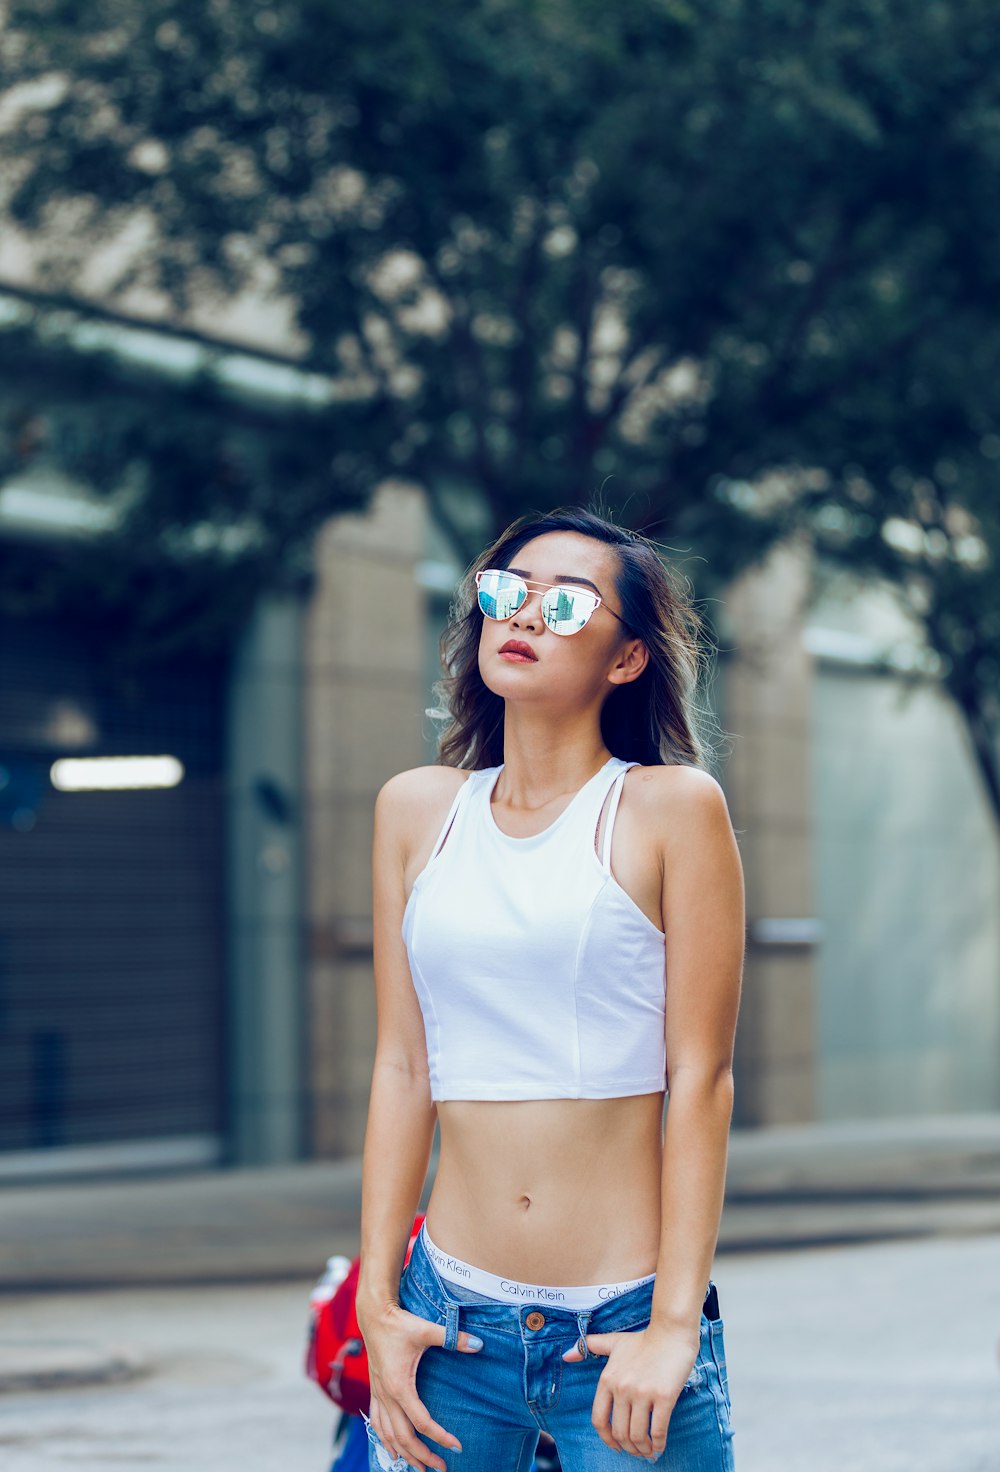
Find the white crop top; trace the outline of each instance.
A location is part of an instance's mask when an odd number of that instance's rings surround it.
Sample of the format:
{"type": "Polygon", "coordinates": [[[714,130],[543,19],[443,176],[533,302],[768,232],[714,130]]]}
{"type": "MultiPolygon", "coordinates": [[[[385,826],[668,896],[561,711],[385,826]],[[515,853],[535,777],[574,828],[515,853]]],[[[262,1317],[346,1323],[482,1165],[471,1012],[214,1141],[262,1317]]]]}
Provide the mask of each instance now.
{"type": "Polygon", "coordinates": [[[459,788],[427,864],[416,879],[404,910],[402,933],[423,1018],[433,1100],[464,1099],[606,1098],[661,1091],[666,1085],[665,1006],[665,937],[612,876],[610,862],[612,830],[626,770],[637,763],[614,757],[577,792],[553,823],[536,836],[512,837],[496,826],[490,799],[503,764],[474,771],[459,788]],[[613,784],[600,858],[595,850],[595,835],[602,807],[613,784]]]}

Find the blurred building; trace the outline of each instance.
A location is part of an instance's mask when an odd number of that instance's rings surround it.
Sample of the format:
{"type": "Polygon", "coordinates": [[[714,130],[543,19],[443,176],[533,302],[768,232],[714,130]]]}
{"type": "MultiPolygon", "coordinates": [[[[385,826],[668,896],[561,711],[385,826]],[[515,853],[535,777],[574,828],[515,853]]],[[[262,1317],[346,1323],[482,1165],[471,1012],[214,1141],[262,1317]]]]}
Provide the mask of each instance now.
{"type": "Polygon", "coordinates": [[[1000,906],[1000,844],[960,718],[931,672],[933,659],[889,595],[818,567],[804,547],[780,547],[766,567],[729,589],[724,626],[738,652],[726,663],[719,705],[734,747],[724,777],[747,875],[748,944],[745,987],[738,1038],[738,1121],[749,1124],[943,1114],[1000,1109],[1000,906]]]}
{"type": "MultiPolygon", "coordinates": [[[[137,700],[106,681],[107,652],[91,631],[26,618],[0,623],[0,1179],[43,1173],[259,1162],[356,1153],[361,1147],[374,1044],[370,877],[371,814],[377,789],[393,772],[434,759],[436,729],[426,713],[437,668],[437,640],[459,570],[416,488],[386,483],[366,513],[333,518],[318,536],[313,592],[265,598],[225,660],[165,668],[137,700]],[[65,786],[56,763],[78,757],[172,758],[160,786],[65,786]]],[[[915,634],[883,598],[841,582],[819,596],[809,547],[790,543],[728,592],[715,700],[730,752],[722,773],[748,876],[748,949],[737,1058],[737,1123],[749,1125],[1000,1109],[999,865],[997,840],[957,718],[922,665],[915,634]]],[[[67,534],[82,505],[79,490],[0,486],[0,538],[67,534]]]]}

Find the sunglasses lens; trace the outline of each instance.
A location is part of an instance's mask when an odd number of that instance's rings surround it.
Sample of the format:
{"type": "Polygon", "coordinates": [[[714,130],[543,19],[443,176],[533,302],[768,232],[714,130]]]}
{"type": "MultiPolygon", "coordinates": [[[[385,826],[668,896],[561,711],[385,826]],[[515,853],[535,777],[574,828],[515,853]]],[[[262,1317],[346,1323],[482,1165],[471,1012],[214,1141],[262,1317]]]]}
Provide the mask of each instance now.
{"type": "Polygon", "coordinates": [[[547,591],[541,601],[542,612],[547,627],[556,634],[569,635],[580,631],[586,624],[597,606],[596,599],[586,591],[567,587],[559,587],[547,591]]]}
{"type": "Polygon", "coordinates": [[[479,607],[485,616],[498,620],[505,620],[513,616],[523,604],[527,596],[526,584],[517,576],[503,571],[487,570],[480,575],[478,585],[478,597],[479,607]]]}

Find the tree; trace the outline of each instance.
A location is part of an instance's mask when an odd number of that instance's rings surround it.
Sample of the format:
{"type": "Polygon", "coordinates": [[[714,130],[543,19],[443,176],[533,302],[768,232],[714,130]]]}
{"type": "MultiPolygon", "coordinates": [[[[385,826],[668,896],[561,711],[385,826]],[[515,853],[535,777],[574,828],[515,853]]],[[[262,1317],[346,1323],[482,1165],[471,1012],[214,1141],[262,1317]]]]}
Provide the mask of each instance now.
{"type": "MultiPolygon", "coordinates": [[[[0,140],[10,169],[9,214],[49,241],[48,279],[66,287],[97,242],[143,226],[145,242],[126,257],[114,293],[142,283],[184,312],[191,302],[268,277],[293,304],[305,362],[340,387],[328,424],[342,464],[322,452],[328,508],[394,472],[419,480],[463,561],[520,510],[588,497],[598,484],[621,519],[703,555],[717,585],[803,523],[824,552],[887,577],[919,615],[968,728],[1000,819],[996,514],[998,289],[997,130],[1000,36],[986,1],[804,0],[479,0],[366,0],[208,0],[96,0],[83,11],[63,0],[13,0],[1,54],[20,101],[0,140]]],[[[320,492],[298,526],[324,510],[320,492]]]]}
{"type": "Polygon", "coordinates": [[[45,467],[96,497],[89,533],[37,538],[29,554],[22,540],[0,540],[0,611],[17,616],[63,614],[106,625],[125,669],[186,651],[222,652],[233,631],[243,626],[262,587],[307,583],[311,572],[310,543],[316,524],[335,511],[358,509],[367,503],[367,487],[350,479],[349,416],[340,416],[338,444],[322,397],[302,374],[279,394],[260,390],[268,368],[289,375],[287,361],[250,360],[257,384],[233,382],[241,357],[218,342],[147,331],[141,356],[120,317],[20,292],[21,322],[2,335],[8,363],[17,366],[0,403],[0,482],[45,467]],[[169,373],[158,360],[172,352],[176,363],[169,373]],[[83,345],[101,330],[104,346],[83,345]]]}

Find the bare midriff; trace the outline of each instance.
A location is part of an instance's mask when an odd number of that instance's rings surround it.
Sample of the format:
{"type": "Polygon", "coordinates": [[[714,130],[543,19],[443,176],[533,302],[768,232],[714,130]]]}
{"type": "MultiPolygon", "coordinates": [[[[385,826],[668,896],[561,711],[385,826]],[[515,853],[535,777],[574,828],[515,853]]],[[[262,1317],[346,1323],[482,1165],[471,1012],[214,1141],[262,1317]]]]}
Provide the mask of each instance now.
{"type": "Polygon", "coordinates": [[[498,1101],[439,1100],[440,1155],[426,1216],[427,1233],[441,1250],[492,1273],[546,1286],[577,1285],[621,1281],[655,1272],[659,1246],[664,1093],[654,1093],[603,1099],[554,1099],[498,1101]]]}

